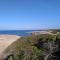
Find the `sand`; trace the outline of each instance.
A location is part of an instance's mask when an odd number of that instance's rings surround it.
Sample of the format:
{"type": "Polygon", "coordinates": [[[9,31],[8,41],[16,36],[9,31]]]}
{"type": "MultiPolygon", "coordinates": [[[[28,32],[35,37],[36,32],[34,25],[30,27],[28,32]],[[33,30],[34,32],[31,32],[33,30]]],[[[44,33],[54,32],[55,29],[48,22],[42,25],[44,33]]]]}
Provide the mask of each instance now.
{"type": "Polygon", "coordinates": [[[17,40],[19,40],[17,39],[21,37],[20,36],[12,35],[0,35],[0,56],[4,50],[14,42],[17,40]]]}

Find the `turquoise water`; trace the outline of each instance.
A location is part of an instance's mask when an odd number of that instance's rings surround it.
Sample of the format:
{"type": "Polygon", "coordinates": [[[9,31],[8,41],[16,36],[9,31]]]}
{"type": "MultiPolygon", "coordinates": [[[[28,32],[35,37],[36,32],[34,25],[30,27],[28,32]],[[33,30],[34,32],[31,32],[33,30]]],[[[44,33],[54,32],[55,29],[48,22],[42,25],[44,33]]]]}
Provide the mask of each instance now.
{"type": "Polygon", "coordinates": [[[35,30],[3,30],[5,31],[0,31],[0,34],[4,34],[13,35],[24,36],[30,36],[31,34],[26,33],[28,32],[37,31],[35,30]]]}

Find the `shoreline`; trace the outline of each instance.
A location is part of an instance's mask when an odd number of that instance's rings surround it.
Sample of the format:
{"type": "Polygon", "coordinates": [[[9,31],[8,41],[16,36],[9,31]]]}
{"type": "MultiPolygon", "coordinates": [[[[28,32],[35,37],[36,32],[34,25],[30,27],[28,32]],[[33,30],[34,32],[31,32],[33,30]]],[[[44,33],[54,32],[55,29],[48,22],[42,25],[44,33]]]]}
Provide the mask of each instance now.
{"type": "Polygon", "coordinates": [[[20,38],[21,38],[21,36],[13,35],[9,35],[1,34],[0,37],[0,56],[1,56],[6,48],[16,41],[20,38]]]}

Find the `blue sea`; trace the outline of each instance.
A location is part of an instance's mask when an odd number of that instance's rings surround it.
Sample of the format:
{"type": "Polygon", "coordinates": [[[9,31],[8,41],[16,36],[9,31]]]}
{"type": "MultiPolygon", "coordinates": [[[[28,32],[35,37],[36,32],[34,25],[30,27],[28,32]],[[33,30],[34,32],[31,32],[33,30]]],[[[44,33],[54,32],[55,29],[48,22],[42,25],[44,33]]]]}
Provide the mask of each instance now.
{"type": "Polygon", "coordinates": [[[24,36],[30,36],[31,34],[26,33],[28,32],[37,31],[35,30],[3,30],[1,31],[0,32],[0,36],[1,34],[5,35],[5,34],[9,35],[13,35],[24,36]]]}

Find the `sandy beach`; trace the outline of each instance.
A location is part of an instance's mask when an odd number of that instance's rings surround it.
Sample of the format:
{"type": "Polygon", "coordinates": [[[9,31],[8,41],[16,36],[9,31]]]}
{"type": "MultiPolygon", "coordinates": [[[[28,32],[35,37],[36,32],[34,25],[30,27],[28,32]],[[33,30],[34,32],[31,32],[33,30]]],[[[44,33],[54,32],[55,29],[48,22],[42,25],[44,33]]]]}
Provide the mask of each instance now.
{"type": "Polygon", "coordinates": [[[0,35],[0,56],[4,50],[10,45],[17,40],[19,40],[17,39],[21,37],[20,36],[12,35],[0,35]]]}

